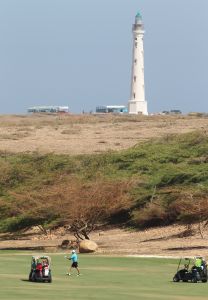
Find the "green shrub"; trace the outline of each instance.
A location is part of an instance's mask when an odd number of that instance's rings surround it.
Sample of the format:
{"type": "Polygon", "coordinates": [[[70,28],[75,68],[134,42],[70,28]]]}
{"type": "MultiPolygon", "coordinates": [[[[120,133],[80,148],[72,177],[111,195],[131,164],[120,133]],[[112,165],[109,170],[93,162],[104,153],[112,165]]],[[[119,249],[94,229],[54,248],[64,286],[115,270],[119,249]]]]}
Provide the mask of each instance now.
{"type": "Polygon", "coordinates": [[[19,231],[22,229],[24,229],[29,228],[33,226],[38,225],[41,223],[41,220],[37,218],[21,216],[22,217],[16,217],[8,218],[0,222],[0,232],[14,232],[19,231]]]}

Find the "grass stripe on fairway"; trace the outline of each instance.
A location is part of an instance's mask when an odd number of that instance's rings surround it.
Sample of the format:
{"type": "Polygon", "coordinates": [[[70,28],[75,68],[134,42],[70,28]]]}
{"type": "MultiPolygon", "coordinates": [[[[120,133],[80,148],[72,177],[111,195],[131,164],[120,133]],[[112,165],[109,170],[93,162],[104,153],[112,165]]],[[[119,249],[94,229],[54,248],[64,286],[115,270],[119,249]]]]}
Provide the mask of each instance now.
{"type": "Polygon", "coordinates": [[[207,299],[208,291],[208,284],[200,283],[195,284],[189,283],[173,283],[172,278],[176,270],[177,260],[169,259],[146,258],[124,257],[102,257],[90,255],[79,255],[79,260],[82,276],[77,277],[75,271],[72,276],[65,276],[70,262],[64,259],[64,255],[56,254],[52,254],[52,265],[53,283],[32,283],[27,281],[29,272],[31,255],[23,252],[0,252],[0,300],[35,300],[39,299],[52,300],[98,300],[127,300],[146,299],[151,300],[155,299],[174,300],[200,300],[207,299]]]}

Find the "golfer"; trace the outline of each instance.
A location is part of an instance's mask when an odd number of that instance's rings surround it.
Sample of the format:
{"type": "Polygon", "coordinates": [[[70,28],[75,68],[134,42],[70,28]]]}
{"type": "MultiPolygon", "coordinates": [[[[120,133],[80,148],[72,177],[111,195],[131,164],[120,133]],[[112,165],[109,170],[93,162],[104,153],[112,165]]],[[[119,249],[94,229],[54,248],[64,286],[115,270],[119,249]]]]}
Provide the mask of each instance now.
{"type": "Polygon", "coordinates": [[[78,257],[75,250],[72,250],[71,256],[69,257],[66,256],[64,257],[72,261],[71,268],[70,266],[69,273],[66,274],[70,276],[71,274],[72,276],[72,268],[75,268],[77,271],[77,276],[81,275],[80,274],[80,271],[78,267],[78,257]]]}

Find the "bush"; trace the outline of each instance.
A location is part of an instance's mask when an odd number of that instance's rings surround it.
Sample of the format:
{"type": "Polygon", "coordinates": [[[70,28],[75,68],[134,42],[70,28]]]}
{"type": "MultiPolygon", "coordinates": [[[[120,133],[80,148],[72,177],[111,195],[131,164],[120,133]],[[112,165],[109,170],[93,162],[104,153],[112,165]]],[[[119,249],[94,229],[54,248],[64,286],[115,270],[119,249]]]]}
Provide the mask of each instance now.
{"type": "Polygon", "coordinates": [[[168,214],[163,206],[158,203],[148,203],[146,206],[138,211],[135,211],[133,214],[133,222],[136,226],[141,228],[150,227],[168,224],[168,214]]]}
{"type": "Polygon", "coordinates": [[[16,217],[8,218],[0,222],[0,232],[15,232],[20,231],[20,230],[29,228],[33,226],[38,225],[41,223],[41,220],[37,218],[33,218],[32,216],[23,216],[19,217],[16,217]]]}
{"type": "MultiPolygon", "coordinates": [[[[90,214],[99,215],[99,219],[110,223],[119,222],[133,223],[137,226],[152,226],[170,223],[174,221],[181,221],[188,222],[192,215],[193,220],[200,219],[197,214],[193,215],[193,206],[185,205],[186,209],[180,209],[180,201],[186,200],[185,195],[191,194],[201,201],[205,201],[207,192],[208,176],[207,156],[208,150],[208,137],[203,131],[181,135],[170,135],[163,138],[150,141],[120,152],[109,152],[104,154],[72,156],[51,154],[41,155],[37,153],[29,154],[9,154],[0,156],[1,167],[0,172],[0,223],[5,229],[6,223],[10,224],[10,229],[15,228],[12,224],[17,224],[16,229],[32,224],[39,218],[30,215],[32,208],[36,216],[40,213],[44,226],[56,226],[62,225],[73,216],[75,211],[80,213],[85,209],[90,214]],[[94,200],[97,205],[92,206],[94,200]],[[113,204],[118,205],[113,208],[113,204]]],[[[192,199],[188,198],[187,203],[191,203],[192,199]]]]}

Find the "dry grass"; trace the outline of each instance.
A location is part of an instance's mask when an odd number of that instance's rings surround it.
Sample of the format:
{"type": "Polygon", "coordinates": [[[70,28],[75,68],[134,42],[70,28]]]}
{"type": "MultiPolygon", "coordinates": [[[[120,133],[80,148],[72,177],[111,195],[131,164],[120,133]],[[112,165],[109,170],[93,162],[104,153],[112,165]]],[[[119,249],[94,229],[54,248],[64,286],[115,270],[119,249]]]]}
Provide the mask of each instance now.
{"type": "Polygon", "coordinates": [[[131,147],[138,143],[149,139],[153,137],[165,136],[174,133],[183,133],[199,129],[208,130],[208,118],[200,116],[147,116],[109,115],[41,115],[13,115],[12,116],[4,115],[0,116],[0,151],[17,152],[31,152],[38,151],[42,153],[50,152],[68,154],[80,154],[97,153],[112,150],[119,150],[131,147]]]}

